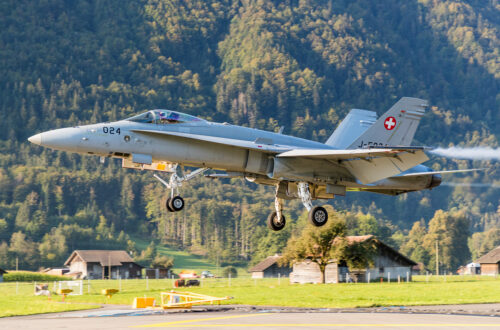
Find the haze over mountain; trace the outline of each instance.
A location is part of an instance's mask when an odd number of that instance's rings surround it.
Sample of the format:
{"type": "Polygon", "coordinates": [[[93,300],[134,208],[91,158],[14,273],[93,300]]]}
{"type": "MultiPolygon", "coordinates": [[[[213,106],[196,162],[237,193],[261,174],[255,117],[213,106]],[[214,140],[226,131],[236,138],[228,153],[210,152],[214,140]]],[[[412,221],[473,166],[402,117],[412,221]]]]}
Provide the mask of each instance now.
{"type": "MultiPolygon", "coordinates": [[[[121,119],[151,108],[173,109],[212,120],[272,130],[285,126],[285,133],[324,142],[351,108],[372,109],[381,114],[403,95],[428,99],[432,105],[419,127],[414,144],[445,147],[450,145],[498,147],[500,112],[500,3],[496,0],[446,0],[372,1],[368,0],[292,1],[192,1],[158,0],[117,1],[8,0],[0,2],[0,258],[8,269],[19,255],[25,268],[60,264],[72,249],[120,247],[134,250],[133,237],[154,239],[229,262],[244,261],[279,251],[293,231],[300,230],[304,217],[302,205],[295,200],[284,207],[292,224],[285,232],[269,234],[264,222],[273,204],[273,190],[239,180],[213,181],[201,178],[181,191],[187,202],[184,212],[169,215],[160,203],[167,191],[147,173],[122,170],[117,160],[101,165],[97,159],[47,150],[29,144],[25,138],[42,131],[67,126],[121,119]]],[[[393,245],[408,245],[408,231],[417,220],[429,221],[438,209],[463,213],[467,220],[464,239],[474,232],[488,231],[500,224],[499,189],[458,185],[394,197],[355,192],[331,202],[335,209],[372,214],[367,227],[351,226],[352,233],[375,233],[393,245]]],[[[498,183],[498,161],[447,160],[433,155],[428,164],[436,169],[487,167],[487,171],[444,178],[455,182],[498,183]]],[[[483,248],[477,235],[471,246],[472,255],[483,248]]],[[[500,232],[489,239],[488,244],[500,244],[500,232]]],[[[450,263],[450,267],[469,258],[465,255],[450,263]]]]}

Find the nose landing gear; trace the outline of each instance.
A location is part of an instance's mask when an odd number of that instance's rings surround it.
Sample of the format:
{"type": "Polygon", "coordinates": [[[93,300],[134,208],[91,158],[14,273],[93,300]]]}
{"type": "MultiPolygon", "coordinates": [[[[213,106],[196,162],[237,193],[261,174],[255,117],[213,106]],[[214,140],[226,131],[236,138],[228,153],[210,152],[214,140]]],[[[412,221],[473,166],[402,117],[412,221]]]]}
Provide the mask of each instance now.
{"type": "Polygon", "coordinates": [[[282,199],[276,196],[275,201],[275,207],[276,211],[272,212],[268,217],[267,221],[268,227],[274,231],[279,231],[283,229],[286,223],[286,219],[284,215],[282,213],[282,199]]]}
{"type": "Polygon", "coordinates": [[[184,175],[182,168],[176,165],[175,167],[175,172],[171,174],[170,178],[168,183],[156,174],[153,176],[160,181],[164,185],[171,190],[169,199],[167,197],[166,206],[167,210],[171,212],[176,212],[180,211],[184,208],[185,204],[184,200],[179,194],[179,187],[181,187],[184,181],[188,181],[208,170],[208,168],[200,168],[193,171],[187,175],[184,175]]]}
{"type": "Polygon", "coordinates": [[[166,206],[167,208],[170,212],[174,212],[181,211],[184,207],[185,203],[182,197],[178,196],[174,196],[176,197],[169,197],[166,202],[166,206]]]}

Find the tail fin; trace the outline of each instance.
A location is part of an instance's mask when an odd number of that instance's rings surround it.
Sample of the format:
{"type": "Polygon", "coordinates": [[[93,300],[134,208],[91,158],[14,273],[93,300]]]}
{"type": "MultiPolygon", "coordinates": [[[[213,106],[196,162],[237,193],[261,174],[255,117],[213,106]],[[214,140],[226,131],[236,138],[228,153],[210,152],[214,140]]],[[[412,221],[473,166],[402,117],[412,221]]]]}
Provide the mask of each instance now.
{"type": "Polygon", "coordinates": [[[339,125],[330,137],[325,143],[326,144],[339,149],[346,149],[360,136],[372,125],[376,122],[377,118],[376,112],[372,111],[357,109],[352,109],[339,125]]]}
{"type": "Polygon", "coordinates": [[[403,97],[395,104],[368,129],[351,144],[348,149],[362,148],[372,146],[410,146],[421,118],[425,112],[425,108],[429,105],[426,100],[415,98],[403,97]]]}

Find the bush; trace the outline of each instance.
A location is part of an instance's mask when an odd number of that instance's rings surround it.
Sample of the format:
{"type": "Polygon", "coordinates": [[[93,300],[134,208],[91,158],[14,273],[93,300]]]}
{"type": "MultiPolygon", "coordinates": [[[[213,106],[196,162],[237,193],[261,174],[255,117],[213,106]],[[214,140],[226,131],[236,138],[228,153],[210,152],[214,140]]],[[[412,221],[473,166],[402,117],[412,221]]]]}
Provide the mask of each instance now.
{"type": "Polygon", "coordinates": [[[223,277],[228,278],[230,275],[232,279],[237,277],[237,272],[236,268],[232,266],[227,266],[229,267],[224,268],[222,274],[223,277]]]}
{"type": "Polygon", "coordinates": [[[64,276],[50,275],[38,273],[36,272],[20,271],[15,272],[9,272],[4,275],[4,282],[15,282],[17,281],[22,282],[45,281],[55,281],[72,280],[69,278],[64,276]]]}

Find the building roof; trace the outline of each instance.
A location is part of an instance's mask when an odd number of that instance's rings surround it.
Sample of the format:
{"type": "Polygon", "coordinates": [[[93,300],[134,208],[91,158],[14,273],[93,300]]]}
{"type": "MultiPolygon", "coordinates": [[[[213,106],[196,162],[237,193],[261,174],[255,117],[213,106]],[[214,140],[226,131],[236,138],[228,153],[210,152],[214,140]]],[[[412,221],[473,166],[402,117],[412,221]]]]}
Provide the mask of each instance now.
{"type": "Polygon", "coordinates": [[[253,267],[248,271],[252,272],[261,272],[267,269],[276,263],[281,257],[282,256],[276,255],[274,256],[270,256],[265,259],[253,267]]]}
{"type": "Polygon", "coordinates": [[[492,250],[478,259],[476,262],[480,264],[489,264],[496,263],[500,262],[500,246],[492,250]]]}
{"type": "Polygon", "coordinates": [[[0,275],[2,275],[8,272],[6,272],[6,271],[0,268],[0,275]]]}
{"type": "Polygon", "coordinates": [[[123,250],[75,250],[66,261],[64,265],[70,265],[75,259],[80,260],[87,263],[92,262],[96,262],[101,264],[101,266],[120,266],[124,263],[129,263],[134,262],[133,260],[127,252],[123,250]]]}
{"type": "MultiPolygon", "coordinates": [[[[394,260],[402,260],[410,266],[417,266],[418,264],[412,260],[401,254],[401,253],[382,242],[372,235],[365,235],[361,236],[348,236],[344,237],[348,244],[354,244],[363,242],[374,239],[379,249],[382,249],[386,251],[391,255],[394,260]]],[[[263,271],[267,269],[276,263],[281,257],[281,256],[276,255],[268,257],[259,263],[249,270],[251,272],[259,272],[263,271]]]]}

